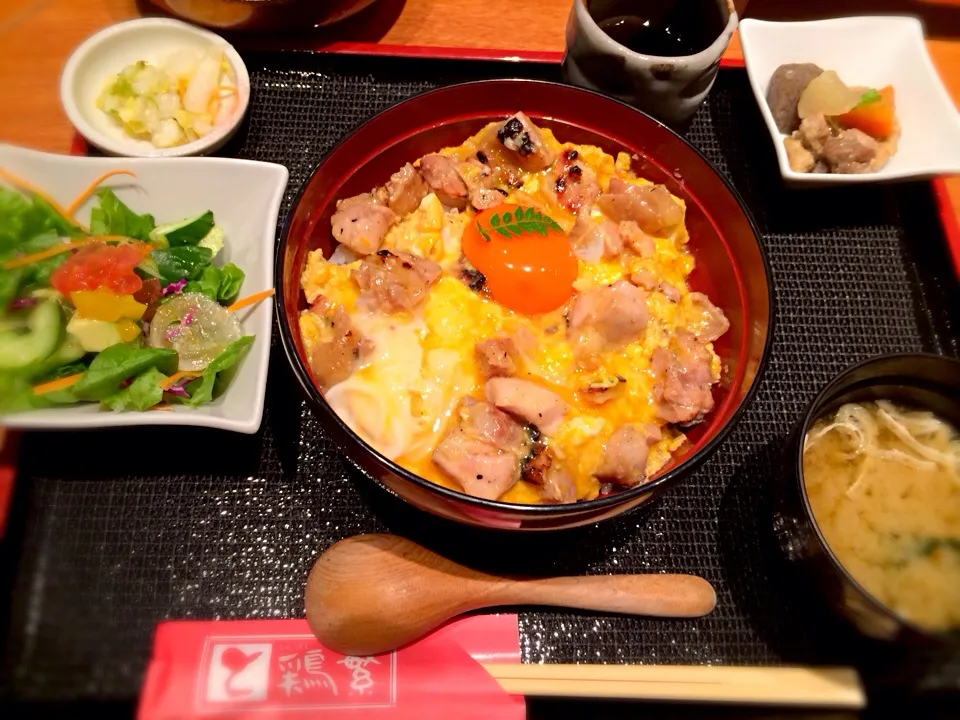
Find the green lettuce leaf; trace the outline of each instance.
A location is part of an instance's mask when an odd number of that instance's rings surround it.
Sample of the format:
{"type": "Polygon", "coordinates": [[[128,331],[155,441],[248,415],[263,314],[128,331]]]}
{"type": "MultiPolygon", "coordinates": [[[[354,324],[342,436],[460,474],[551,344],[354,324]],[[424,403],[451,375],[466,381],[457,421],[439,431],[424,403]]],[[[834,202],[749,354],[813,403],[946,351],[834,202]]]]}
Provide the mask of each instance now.
{"type": "Polygon", "coordinates": [[[100,202],[99,206],[91,210],[90,231],[93,235],[116,235],[125,236],[149,242],[149,234],[156,226],[153,216],[149,214],[139,215],[135,213],[119,200],[111,188],[101,188],[96,194],[100,202]]]}
{"type": "Polygon", "coordinates": [[[172,374],[177,368],[178,356],[175,350],[164,348],[142,348],[126,344],[118,344],[107,348],[96,356],[85,373],[73,387],[74,394],[82,400],[101,400],[120,391],[120,384],[129,378],[135,377],[155,367],[165,374],[172,374]]]}
{"type": "Polygon", "coordinates": [[[0,310],[7,307],[11,301],[17,297],[23,276],[24,272],[22,268],[7,270],[0,268],[0,310]]]}
{"type": "Polygon", "coordinates": [[[245,279],[245,272],[233,263],[228,263],[222,268],[221,277],[217,300],[224,305],[228,305],[237,299],[243,283],[245,279]]]}
{"type": "Polygon", "coordinates": [[[222,391],[229,379],[226,374],[221,378],[221,374],[235,367],[245,356],[254,341],[255,336],[243,336],[229,345],[204,369],[201,376],[195,381],[190,383],[187,389],[191,397],[179,399],[185,404],[194,407],[213,401],[215,391],[222,391]]]}
{"type": "Polygon", "coordinates": [[[132,410],[137,411],[144,411],[160,403],[163,397],[163,390],[160,384],[168,376],[153,367],[135,378],[130,385],[116,393],[100,400],[102,405],[116,411],[132,410]]]}
{"type": "Polygon", "coordinates": [[[198,278],[206,267],[210,264],[213,254],[210,249],[197,246],[181,246],[154,250],[149,257],[149,263],[145,263],[140,266],[144,271],[157,277],[164,286],[184,278],[191,280],[198,278]]]}
{"type": "Polygon", "coordinates": [[[71,404],[78,401],[70,388],[41,395],[34,394],[33,389],[34,384],[25,374],[11,373],[0,373],[0,415],[52,407],[59,405],[71,404]]]}
{"type": "Polygon", "coordinates": [[[217,267],[213,265],[207,265],[198,278],[187,283],[184,292],[195,292],[203,294],[212,300],[217,301],[222,278],[222,271],[217,267]]]}
{"type": "Polygon", "coordinates": [[[38,197],[29,197],[10,188],[0,187],[0,259],[7,259],[15,254],[27,252],[23,247],[25,243],[40,235],[52,233],[58,237],[65,236],[72,237],[82,235],[82,231],[55,211],[47,202],[38,197]]]}
{"type": "Polygon", "coordinates": [[[222,269],[212,265],[205,267],[198,278],[187,283],[185,292],[198,292],[221,304],[226,305],[237,298],[246,274],[239,267],[232,263],[228,263],[222,269]]]}
{"type": "MultiPolygon", "coordinates": [[[[50,277],[57,268],[71,257],[70,253],[62,253],[30,264],[22,267],[23,272],[20,287],[22,292],[37,288],[48,287],[50,283],[50,277]]],[[[37,253],[55,246],[62,242],[61,236],[52,230],[36,236],[22,244],[21,251],[26,254],[37,253]]]]}

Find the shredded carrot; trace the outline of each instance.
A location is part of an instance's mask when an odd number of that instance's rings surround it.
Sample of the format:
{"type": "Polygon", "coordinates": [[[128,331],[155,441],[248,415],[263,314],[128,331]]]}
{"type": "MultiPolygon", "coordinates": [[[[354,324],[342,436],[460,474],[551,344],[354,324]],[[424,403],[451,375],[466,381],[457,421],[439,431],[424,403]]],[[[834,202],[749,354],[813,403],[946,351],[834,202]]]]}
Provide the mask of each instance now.
{"type": "Polygon", "coordinates": [[[39,252],[15,258],[4,263],[2,267],[6,270],[13,269],[34,263],[83,246],[89,243],[97,241],[104,242],[118,242],[128,240],[127,236],[93,236],[79,240],[66,242],[39,252]]]}
{"type": "Polygon", "coordinates": [[[227,308],[229,312],[235,312],[248,306],[255,304],[272,296],[275,294],[275,290],[272,288],[264,291],[259,292],[238,300],[227,308]]]}
{"type": "Polygon", "coordinates": [[[75,225],[84,230],[83,226],[73,220],[63,207],[55,200],[34,184],[4,169],[0,168],[0,179],[6,180],[10,184],[19,189],[27,191],[39,197],[49,204],[56,212],[75,225]]]}
{"type": "Polygon", "coordinates": [[[57,379],[49,382],[34,386],[33,391],[34,395],[41,395],[56,391],[65,389],[73,385],[85,374],[81,372],[76,374],[57,379]]]}
{"type": "Polygon", "coordinates": [[[9,270],[28,265],[80,247],[88,241],[84,239],[82,240],[72,241],[66,242],[39,252],[15,258],[4,263],[3,268],[9,270]]]}
{"type": "Polygon", "coordinates": [[[160,382],[160,386],[165,390],[172,386],[183,378],[193,378],[201,376],[203,373],[196,371],[179,371],[160,382]]]}
{"type": "Polygon", "coordinates": [[[104,181],[110,177],[118,175],[129,175],[136,178],[136,174],[132,171],[123,169],[109,171],[104,173],[97,178],[84,190],[78,196],[65,210],[65,214],[68,218],[72,218],[75,213],[79,208],[96,190],[104,181]]]}

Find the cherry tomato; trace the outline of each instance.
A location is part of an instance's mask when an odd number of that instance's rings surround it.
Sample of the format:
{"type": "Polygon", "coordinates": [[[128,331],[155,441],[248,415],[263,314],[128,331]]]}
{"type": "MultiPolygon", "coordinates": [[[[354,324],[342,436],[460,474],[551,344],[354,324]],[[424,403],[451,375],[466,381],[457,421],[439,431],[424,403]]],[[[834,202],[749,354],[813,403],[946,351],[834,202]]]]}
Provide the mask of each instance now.
{"type": "Polygon", "coordinates": [[[463,253],[472,265],[484,275],[491,297],[506,308],[525,314],[539,314],[559,308],[572,296],[574,283],[578,273],[578,264],[567,236],[553,220],[535,209],[511,204],[503,204],[478,214],[466,228],[461,241],[463,253]]]}
{"type": "Polygon", "coordinates": [[[75,290],[95,290],[105,286],[119,295],[132,295],[142,288],[142,281],[133,270],[151,252],[151,246],[145,243],[133,242],[116,245],[94,242],[82,247],[73,255],[58,267],[51,276],[51,285],[65,297],[75,290]]]}

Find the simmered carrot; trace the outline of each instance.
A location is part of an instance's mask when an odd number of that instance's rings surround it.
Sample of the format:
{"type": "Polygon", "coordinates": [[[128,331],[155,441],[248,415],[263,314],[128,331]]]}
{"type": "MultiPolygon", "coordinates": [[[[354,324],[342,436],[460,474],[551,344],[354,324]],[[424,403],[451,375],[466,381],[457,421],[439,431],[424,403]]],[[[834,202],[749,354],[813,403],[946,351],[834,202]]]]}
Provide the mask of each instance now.
{"type": "Polygon", "coordinates": [[[229,311],[234,312],[267,299],[275,294],[275,290],[273,288],[253,294],[244,298],[238,300],[227,308],[229,311]]]}
{"type": "Polygon", "coordinates": [[[132,171],[124,169],[119,169],[106,172],[97,178],[84,190],[83,190],[65,210],[66,216],[72,219],[73,215],[79,208],[96,190],[104,181],[110,177],[118,175],[129,175],[136,178],[136,174],[132,171]]]}
{"type": "Polygon", "coordinates": [[[40,395],[65,389],[72,386],[82,377],[84,373],[78,373],[73,375],[68,376],[42,384],[34,386],[33,391],[34,395],[40,395]]]}
{"type": "Polygon", "coordinates": [[[875,138],[881,139],[890,136],[895,131],[895,102],[894,89],[891,85],[876,91],[875,95],[867,98],[853,109],[837,118],[844,127],[857,129],[875,138]]]}
{"type": "Polygon", "coordinates": [[[128,240],[126,236],[93,236],[79,240],[66,242],[39,252],[15,258],[4,263],[2,267],[6,270],[13,269],[31,264],[83,246],[89,243],[98,241],[103,242],[118,242],[128,240]]]}
{"type": "Polygon", "coordinates": [[[41,189],[30,182],[4,169],[0,168],[0,178],[6,181],[18,189],[25,190],[39,197],[49,204],[56,212],[75,225],[82,229],[86,229],[70,217],[66,211],[58,202],[48,195],[41,189]]]}

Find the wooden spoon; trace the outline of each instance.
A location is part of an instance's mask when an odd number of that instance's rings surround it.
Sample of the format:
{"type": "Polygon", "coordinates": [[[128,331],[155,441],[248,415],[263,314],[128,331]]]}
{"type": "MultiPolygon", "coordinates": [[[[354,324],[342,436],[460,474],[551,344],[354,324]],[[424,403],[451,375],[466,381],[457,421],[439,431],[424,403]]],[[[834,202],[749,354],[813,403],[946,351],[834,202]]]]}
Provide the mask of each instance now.
{"type": "Polygon", "coordinates": [[[321,643],[333,650],[348,655],[369,655],[390,651],[418,639],[459,614],[493,606],[532,604],[570,607],[619,613],[668,617],[700,617],[712,611],[717,601],[713,586],[698,576],[659,574],[566,577],[522,579],[493,576],[468,569],[398,536],[372,534],[350,537],[334,545],[318,558],[307,580],[305,595],[306,620],[321,643]]]}

